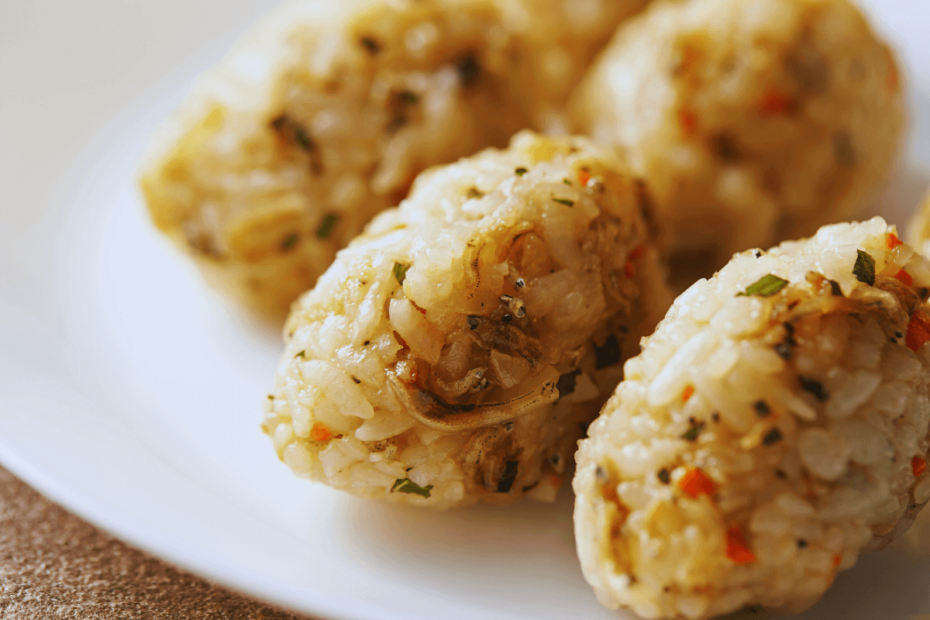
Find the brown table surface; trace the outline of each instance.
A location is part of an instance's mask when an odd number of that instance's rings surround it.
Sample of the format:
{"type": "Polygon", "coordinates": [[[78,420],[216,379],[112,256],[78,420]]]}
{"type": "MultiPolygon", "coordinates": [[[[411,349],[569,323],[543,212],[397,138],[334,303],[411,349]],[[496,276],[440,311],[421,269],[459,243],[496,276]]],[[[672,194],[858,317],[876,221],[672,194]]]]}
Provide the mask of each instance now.
{"type": "Polygon", "coordinates": [[[115,619],[188,619],[309,620],[308,616],[295,615],[246,598],[186,572],[125,544],[70,513],[42,496],[0,466],[0,620],[115,619]]]}

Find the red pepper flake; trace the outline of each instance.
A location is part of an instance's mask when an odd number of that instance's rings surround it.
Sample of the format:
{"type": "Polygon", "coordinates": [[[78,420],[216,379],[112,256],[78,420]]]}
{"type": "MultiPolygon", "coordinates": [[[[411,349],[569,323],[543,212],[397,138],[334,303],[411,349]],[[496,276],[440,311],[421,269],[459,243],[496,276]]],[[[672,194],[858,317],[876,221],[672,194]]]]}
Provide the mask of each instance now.
{"type": "Polygon", "coordinates": [[[895,233],[886,233],[886,242],[888,249],[893,249],[899,245],[903,245],[903,241],[898,238],[895,233]]]}
{"type": "Polygon", "coordinates": [[[780,91],[774,89],[770,89],[764,93],[760,103],[760,109],[766,115],[773,116],[784,115],[789,109],[791,105],[791,99],[786,95],[780,91]]]}
{"type": "Polygon", "coordinates": [[[697,498],[700,494],[712,495],[716,490],[716,484],[709,478],[698,468],[688,468],[684,475],[678,480],[678,485],[681,490],[692,498],[697,498]]]}
{"type": "Polygon", "coordinates": [[[635,275],[635,267],[629,259],[624,266],[624,272],[627,278],[632,279],[635,275]]]}
{"type": "Polygon", "coordinates": [[[920,457],[916,456],[912,460],[912,470],[915,478],[919,478],[926,472],[927,468],[927,464],[926,460],[920,457]]]}
{"type": "Polygon", "coordinates": [[[694,393],[695,389],[692,385],[688,385],[683,391],[682,396],[682,402],[685,403],[689,400],[694,393]]]}
{"type": "Polygon", "coordinates": [[[911,316],[906,337],[906,343],[907,347],[916,352],[920,347],[930,339],[930,323],[919,313],[911,316]]]}
{"type": "Polygon", "coordinates": [[[900,270],[894,277],[907,286],[913,286],[913,277],[904,270],[900,270]]]}
{"type": "Polygon", "coordinates": [[[757,563],[758,559],[748,546],[738,525],[732,525],[727,532],[727,549],[726,554],[728,558],[738,565],[757,563]]]}
{"type": "Polygon", "coordinates": [[[328,441],[332,436],[331,431],[324,425],[318,422],[315,422],[310,431],[310,439],[313,441],[328,441]]]}
{"type": "Polygon", "coordinates": [[[678,111],[678,120],[681,131],[685,137],[691,137],[697,132],[697,119],[694,113],[690,110],[686,108],[680,108],[678,111]]]}
{"type": "Polygon", "coordinates": [[[578,174],[578,179],[581,186],[586,186],[590,179],[591,179],[591,175],[589,170],[583,167],[578,174]]]}
{"type": "Polygon", "coordinates": [[[634,261],[640,258],[645,252],[646,247],[644,244],[636,247],[632,250],[629,256],[629,259],[634,261]]]}
{"type": "Polygon", "coordinates": [[[841,554],[837,554],[833,556],[832,565],[834,570],[838,568],[842,560],[842,556],[841,554]]]}

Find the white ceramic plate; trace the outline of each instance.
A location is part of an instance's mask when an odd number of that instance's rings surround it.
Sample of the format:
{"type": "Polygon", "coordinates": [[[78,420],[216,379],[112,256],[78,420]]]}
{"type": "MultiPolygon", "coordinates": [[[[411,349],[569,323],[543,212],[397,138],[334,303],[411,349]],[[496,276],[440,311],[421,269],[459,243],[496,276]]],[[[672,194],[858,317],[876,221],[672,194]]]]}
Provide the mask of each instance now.
{"type": "MultiPolygon", "coordinates": [[[[214,62],[266,7],[261,0],[136,1],[132,0],[3,0],[0,11],[0,461],[56,501],[129,542],[232,588],[300,610],[335,619],[503,618],[616,618],[600,606],[583,580],[574,553],[569,490],[553,506],[526,502],[509,508],[477,507],[441,514],[359,501],[291,477],[258,429],[259,409],[277,360],[280,341],[276,331],[255,324],[204,288],[190,266],[150,227],[132,180],[142,143],[157,122],[178,104],[191,78],[214,62]]],[[[930,21],[930,1],[871,0],[879,26],[895,40],[910,72],[913,120],[907,158],[883,203],[886,215],[901,225],[930,179],[930,49],[924,30],[930,21]]],[[[930,557],[899,545],[842,574],[825,599],[802,618],[902,619],[930,611],[930,557]]]]}

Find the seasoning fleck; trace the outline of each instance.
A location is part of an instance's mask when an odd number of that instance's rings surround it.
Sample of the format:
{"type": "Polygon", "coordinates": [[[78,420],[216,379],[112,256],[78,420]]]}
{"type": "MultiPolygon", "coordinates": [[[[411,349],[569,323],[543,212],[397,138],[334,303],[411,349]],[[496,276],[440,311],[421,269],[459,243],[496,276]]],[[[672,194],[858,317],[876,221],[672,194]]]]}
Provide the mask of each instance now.
{"type": "Polygon", "coordinates": [[[670,473],[667,468],[663,468],[657,472],[657,476],[660,481],[664,484],[670,484],[670,473]]]}
{"type": "Polygon", "coordinates": [[[745,291],[737,294],[737,296],[761,296],[766,297],[774,295],[783,289],[789,282],[773,274],[767,274],[754,283],[747,287],[745,291]]]}
{"type": "Polygon", "coordinates": [[[759,417],[768,417],[771,412],[769,405],[763,400],[758,400],[752,405],[759,417]]]}
{"type": "Polygon", "coordinates": [[[770,446],[782,440],[783,436],[782,432],[776,427],[770,430],[763,438],[762,443],[766,446],[770,446]]]}
{"type": "Polygon", "coordinates": [[[875,261],[873,257],[867,253],[861,250],[857,250],[857,258],[853,269],[853,273],[859,281],[867,284],[871,286],[875,284],[875,261]]]}
{"type": "Polygon", "coordinates": [[[826,387],[819,381],[801,376],[799,376],[800,387],[812,395],[818,402],[823,402],[829,399],[829,393],[826,387]]]}
{"type": "Polygon", "coordinates": [[[467,54],[459,59],[456,64],[459,79],[463,86],[467,87],[473,84],[479,78],[480,68],[477,60],[473,54],[467,54]]]}
{"type": "Polygon", "coordinates": [[[293,247],[298,243],[299,237],[296,233],[292,233],[283,240],[281,244],[281,250],[287,250],[293,247]]]}
{"type": "Polygon", "coordinates": [[[519,167],[515,169],[515,174],[518,176],[522,176],[528,172],[527,168],[523,167],[519,167]]]}
{"type": "Polygon", "coordinates": [[[558,203],[571,207],[574,205],[574,201],[569,199],[561,198],[554,198],[553,196],[552,200],[558,203]]]}
{"type": "Polygon", "coordinates": [[[324,240],[330,237],[338,221],[339,217],[337,214],[330,213],[325,216],[321,222],[316,232],[316,235],[319,239],[324,240]]]}
{"type": "Polygon", "coordinates": [[[692,417],[691,423],[692,425],[690,429],[681,436],[682,439],[689,441],[696,441],[699,435],[704,428],[706,424],[702,421],[695,421],[692,417]]]}
{"type": "Polygon", "coordinates": [[[857,162],[857,158],[851,138],[848,133],[840,132],[833,135],[833,145],[835,158],[840,166],[846,168],[851,168],[856,166],[857,162]]]}
{"type": "Polygon", "coordinates": [[[375,40],[370,37],[364,37],[359,41],[362,45],[369,53],[376,54],[381,51],[381,47],[375,40]]]}
{"type": "Polygon", "coordinates": [[[401,479],[397,479],[390,492],[397,492],[409,494],[416,494],[426,498],[430,498],[430,492],[433,487],[433,485],[422,487],[409,480],[409,478],[405,478],[401,479]]]}
{"type": "Polygon", "coordinates": [[[399,284],[403,285],[406,277],[406,274],[410,266],[395,261],[392,271],[395,278],[399,284]]]}

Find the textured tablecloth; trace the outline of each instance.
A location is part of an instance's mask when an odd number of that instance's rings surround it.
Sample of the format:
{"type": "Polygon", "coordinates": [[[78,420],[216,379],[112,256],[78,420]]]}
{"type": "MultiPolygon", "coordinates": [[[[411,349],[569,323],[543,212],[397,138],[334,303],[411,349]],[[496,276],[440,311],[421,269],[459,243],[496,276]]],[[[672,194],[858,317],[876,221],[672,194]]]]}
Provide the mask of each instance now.
{"type": "Polygon", "coordinates": [[[115,619],[152,619],[177,620],[192,619],[307,620],[308,616],[299,616],[258,603],[194,576],[124,544],[44,498],[6,470],[0,467],[0,620],[115,619]]]}

